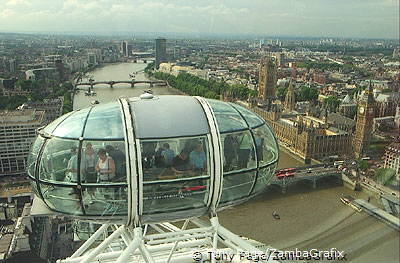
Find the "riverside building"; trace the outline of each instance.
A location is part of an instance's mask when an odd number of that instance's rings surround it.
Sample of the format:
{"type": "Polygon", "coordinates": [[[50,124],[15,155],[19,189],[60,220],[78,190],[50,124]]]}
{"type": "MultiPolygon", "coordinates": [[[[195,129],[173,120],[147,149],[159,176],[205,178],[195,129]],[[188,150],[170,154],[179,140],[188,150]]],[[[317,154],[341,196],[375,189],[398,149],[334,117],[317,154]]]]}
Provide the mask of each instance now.
{"type": "Polygon", "coordinates": [[[25,175],[26,160],[31,144],[36,137],[36,129],[43,125],[42,124],[44,119],[44,111],[39,111],[32,109],[26,109],[28,110],[6,111],[0,111],[0,176],[13,175],[25,175]]]}

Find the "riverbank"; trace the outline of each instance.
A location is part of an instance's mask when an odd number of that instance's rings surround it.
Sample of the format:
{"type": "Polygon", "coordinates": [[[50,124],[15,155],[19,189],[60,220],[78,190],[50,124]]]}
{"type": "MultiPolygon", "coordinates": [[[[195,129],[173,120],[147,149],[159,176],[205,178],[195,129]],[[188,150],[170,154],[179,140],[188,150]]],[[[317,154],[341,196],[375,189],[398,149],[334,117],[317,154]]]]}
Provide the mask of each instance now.
{"type": "MultiPolygon", "coordinates": [[[[327,184],[320,185],[314,190],[307,183],[300,183],[295,187],[290,187],[286,194],[281,194],[278,188],[270,188],[262,195],[244,204],[223,211],[218,214],[220,223],[235,233],[264,243],[276,248],[290,250],[297,249],[328,249],[335,248],[346,251],[348,262],[399,262],[392,259],[399,258],[399,251],[395,247],[399,245],[399,237],[398,232],[392,229],[385,224],[363,212],[357,212],[349,206],[345,205],[339,200],[342,195],[351,195],[359,199],[365,199],[369,196],[362,192],[355,192],[332,181],[327,184]],[[277,220],[272,217],[274,210],[278,213],[281,219],[277,220]],[[379,257],[374,253],[379,253],[379,257]]],[[[372,198],[370,203],[378,203],[376,199],[372,198]]]]}
{"type": "MultiPolygon", "coordinates": [[[[168,84],[168,88],[172,90],[174,90],[174,91],[176,95],[180,95],[187,96],[187,94],[169,85],[168,84]]],[[[145,77],[149,80],[159,80],[155,78],[147,73],[144,73],[145,77]]],[[[157,95],[156,93],[155,95],[157,95]]]]}

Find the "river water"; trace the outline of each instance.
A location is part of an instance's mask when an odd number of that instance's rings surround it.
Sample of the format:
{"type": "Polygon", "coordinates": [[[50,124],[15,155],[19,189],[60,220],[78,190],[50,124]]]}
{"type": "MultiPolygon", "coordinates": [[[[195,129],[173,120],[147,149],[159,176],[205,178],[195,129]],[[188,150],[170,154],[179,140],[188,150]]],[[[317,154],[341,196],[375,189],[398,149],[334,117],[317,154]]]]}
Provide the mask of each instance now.
{"type": "MultiPolygon", "coordinates": [[[[113,89],[106,85],[98,85],[94,86],[94,91],[98,94],[95,96],[86,96],[82,90],[74,96],[74,110],[89,106],[93,100],[97,100],[101,103],[103,103],[117,100],[120,96],[132,97],[136,97],[138,96],[150,88],[148,84],[136,84],[134,88],[131,88],[129,84],[115,84],[113,89]]],[[[92,77],[96,81],[127,80],[131,80],[129,74],[143,70],[147,64],[141,63],[118,63],[114,64],[107,64],[106,66],[96,69],[88,74],[88,77],[92,77]]],[[[152,88],[154,93],[159,95],[174,94],[181,94],[174,89],[166,87],[155,87],[152,88]]],[[[141,73],[135,74],[135,80],[148,80],[142,71],[141,73]]],[[[87,82],[89,79],[83,79],[82,82],[87,82]]],[[[81,88],[88,88],[84,86],[78,86],[81,88]]]]}
{"type": "MultiPolygon", "coordinates": [[[[262,195],[244,204],[230,208],[219,213],[219,219],[222,224],[233,232],[262,242],[274,247],[282,249],[312,249],[327,250],[334,248],[345,251],[348,262],[400,262],[400,255],[399,251],[400,243],[399,232],[362,212],[358,213],[348,206],[343,205],[339,199],[341,195],[352,195],[357,198],[367,198],[366,193],[354,192],[334,181],[330,180],[318,184],[317,189],[312,189],[312,183],[300,183],[290,186],[286,194],[282,194],[279,189],[272,187],[262,195]],[[282,219],[275,221],[271,215],[273,211],[277,211],[282,219]]],[[[134,97],[139,95],[149,88],[147,84],[137,85],[133,88],[122,84],[116,85],[112,89],[107,86],[94,86],[98,96],[85,96],[84,92],[77,93],[74,98],[74,110],[88,106],[94,99],[102,103],[115,100],[121,96],[134,97]]],[[[129,80],[129,74],[143,69],[147,64],[123,63],[108,65],[90,72],[90,76],[96,81],[107,80],[129,80]]],[[[299,166],[305,165],[289,154],[281,150],[280,153],[279,168],[299,166]]],[[[166,87],[153,87],[153,92],[158,95],[173,94],[180,94],[179,91],[166,87]]],[[[143,73],[137,73],[135,79],[142,80],[146,79],[143,73]]],[[[379,202],[372,198],[371,202],[379,202]]]]}

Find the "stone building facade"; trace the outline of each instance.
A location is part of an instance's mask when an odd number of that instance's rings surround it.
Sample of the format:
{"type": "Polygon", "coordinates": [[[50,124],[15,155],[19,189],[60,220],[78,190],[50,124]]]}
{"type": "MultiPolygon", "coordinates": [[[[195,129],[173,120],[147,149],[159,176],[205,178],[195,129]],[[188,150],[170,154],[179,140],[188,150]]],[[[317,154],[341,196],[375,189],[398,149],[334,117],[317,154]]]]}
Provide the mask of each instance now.
{"type": "Polygon", "coordinates": [[[310,163],[312,159],[321,159],[335,155],[350,155],[352,142],[352,137],[350,133],[332,127],[328,127],[327,123],[320,119],[309,116],[298,115],[295,117],[286,116],[281,114],[280,110],[277,108],[268,111],[264,109],[252,106],[251,109],[265,119],[273,129],[278,140],[284,144],[305,161],[305,163],[310,163]]]}
{"type": "Polygon", "coordinates": [[[295,98],[294,87],[292,82],[290,82],[289,85],[287,93],[285,97],[285,108],[290,112],[295,110],[295,107],[296,103],[295,98]]]}
{"type": "Polygon", "coordinates": [[[396,174],[397,179],[400,180],[400,139],[398,139],[398,140],[392,143],[387,147],[386,148],[384,156],[384,168],[390,168],[394,170],[396,174]]]}
{"type": "Polygon", "coordinates": [[[374,99],[373,95],[372,86],[370,85],[365,91],[363,97],[360,98],[358,105],[357,117],[356,126],[353,143],[354,155],[357,158],[361,158],[366,151],[370,143],[372,135],[373,124],[374,112],[374,99]]]}
{"type": "Polygon", "coordinates": [[[277,70],[276,59],[272,57],[266,57],[261,60],[261,61],[259,69],[259,88],[258,90],[259,98],[265,101],[266,100],[274,99],[276,95],[276,91],[275,89],[277,82],[277,70]]]}

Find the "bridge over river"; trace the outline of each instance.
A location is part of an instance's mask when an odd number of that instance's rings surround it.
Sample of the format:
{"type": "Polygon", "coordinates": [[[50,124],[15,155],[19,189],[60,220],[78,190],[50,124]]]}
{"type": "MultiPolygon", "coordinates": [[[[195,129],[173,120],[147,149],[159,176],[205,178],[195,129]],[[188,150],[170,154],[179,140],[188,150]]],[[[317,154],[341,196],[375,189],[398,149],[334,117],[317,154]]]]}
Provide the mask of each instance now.
{"type": "Polygon", "coordinates": [[[102,81],[97,81],[81,82],[75,83],[75,88],[76,90],[78,86],[89,86],[89,92],[92,90],[95,85],[100,85],[102,84],[109,85],[112,89],[114,85],[119,84],[131,84],[129,85],[134,88],[135,84],[149,84],[151,88],[155,85],[162,86],[166,86],[168,85],[166,81],[160,80],[136,80],[132,79],[134,80],[122,80],[102,81]]]}
{"type": "Polygon", "coordinates": [[[285,176],[281,178],[274,176],[270,184],[280,186],[282,189],[282,193],[285,193],[289,185],[301,181],[308,181],[312,183],[315,189],[317,185],[317,181],[323,178],[332,177],[336,177],[341,179],[341,173],[336,167],[330,166],[325,166],[321,164],[317,164],[319,165],[314,165],[302,167],[297,167],[294,175],[290,176],[285,176]]]}

